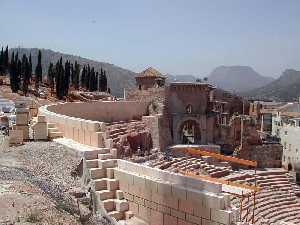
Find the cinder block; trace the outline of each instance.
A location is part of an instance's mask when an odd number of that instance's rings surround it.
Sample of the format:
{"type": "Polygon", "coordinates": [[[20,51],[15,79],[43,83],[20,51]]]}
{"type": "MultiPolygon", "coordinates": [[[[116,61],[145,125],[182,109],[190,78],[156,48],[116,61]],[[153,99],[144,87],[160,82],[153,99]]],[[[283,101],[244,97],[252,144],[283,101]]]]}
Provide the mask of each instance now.
{"type": "Polygon", "coordinates": [[[164,225],[177,225],[178,223],[178,221],[176,217],[171,216],[167,214],[164,214],[164,225]]]}
{"type": "Polygon", "coordinates": [[[16,116],[16,125],[27,125],[29,120],[29,114],[27,113],[17,113],[16,116]]]}
{"type": "Polygon", "coordinates": [[[134,184],[132,185],[137,186],[143,190],[144,188],[145,190],[145,178],[138,175],[134,175],[133,178],[133,182],[134,184]]]}
{"type": "Polygon", "coordinates": [[[145,183],[146,189],[150,189],[152,193],[157,193],[158,191],[158,183],[154,181],[147,178],[145,178],[145,183]]]}
{"type": "Polygon", "coordinates": [[[195,206],[195,205],[192,201],[182,200],[184,199],[179,199],[179,210],[190,214],[193,214],[193,209],[195,206]]]}
{"type": "Polygon", "coordinates": [[[133,203],[134,199],[134,195],[131,194],[127,192],[124,192],[124,198],[129,201],[132,201],[133,203]]]}
{"type": "Polygon", "coordinates": [[[171,215],[178,218],[183,219],[185,219],[186,215],[186,213],[184,212],[173,209],[171,209],[171,215]]]}
{"type": "Polygon", "coordinates": [[[232,220],[231,222],[231,211],[220,210],[212,209],[211,212],[211,220],[227,225],[231,224],[232,220]]]}
{"type": "Polygon", "coordinates": [[[139,209],[138,204],[137,204],[133,202],[129,202],[129,210],[132,211],[137,217],[139,209]]]}
{"type": "Polygon", "coordinates": [[[201,225],[202,224],[202,220],[201,217],[194,216],[189,214],[186,214],[186,221],[190,222],[191,223],[198,224],[196,225],[201,225]]]}
{"type": "Polygon", "coordinates": [[[204,193],[200,191],[192,190],[194,189],[190,189],[188,190],[187,191],[187,201],[191,201],[195,203],[196,204],[201,206],[203,202],[204,197],[204,193]]]}
{"type": "Polygon", "coordinates": [[[79,129],[75,127],[73,129],[73,133],[74,137],[73,137],[76,142],[79,142],[79,129]]]}
{"type": "Polygon", "coordinates": [[[151,216],[151,209],[141,205],[139,205],[139,211],[138,216],[142,219],[147,222],[150,222],[151,216]]]}
{"type": "Polygon", "coordinates": [[[21,130],[23,133],[23,140],[28,140],[29,138],[29,126],[27,125],[16,125],[15,128],[17,130],[21,130]]]}
{"type": "Polygon", "coordinates": [[[207,208],[220,209],[220,210],[225,208],[225,202],[223,197],[222,196],[218,196],[206,193],[203,198],[203,200],[202,205],[207,208]]]}
{"type": "Polygon", "coordinates": [[[85,142],[84,143],[84,139],[85,133],[84,135],[84,130],[80,129],[79,130],[79,143],[84,144],[85,142]]]}
{"type": "Polygon", "coordinates": [[[151,209],[150,211],[151,215],[150,225],[163,225],[163,213],[159,212],[155,210],[151,209]]]}
{"type": "Polygon", "coordinates": [[[41,123],[48,122],[46,120],[46,116],[42,115],[38,115],[37,118],[37,122],[41,123]]]}
{"type": "Polygon", "coordinates": [[[99,165],[99,168],[106,168],[104,169],[108,168],[112,168],[116,167],[117,161],[114,159],[109,159],[105,160],[100,160],[98,161],[99,165]]]}
{"type": "Polygon", "coordinates": [[[171,212],[171,208],[168,207],[163,205],[157,204],[157,211],[161,212],[165,214],[170,214],[171,212]]]}

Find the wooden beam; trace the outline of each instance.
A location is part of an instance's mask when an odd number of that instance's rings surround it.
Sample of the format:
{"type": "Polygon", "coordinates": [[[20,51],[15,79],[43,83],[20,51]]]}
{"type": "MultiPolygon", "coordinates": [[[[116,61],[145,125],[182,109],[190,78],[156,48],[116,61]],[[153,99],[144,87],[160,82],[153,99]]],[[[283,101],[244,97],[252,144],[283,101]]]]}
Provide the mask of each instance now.
{"type": "Polygon", "coordinates": [[[203,150],[202,151],[200,147],[186,147],[182,148],[177,148],[175,149],[192,155],[201,156],[210,156],[214,158],[239,164],[248,166],[257,167],[257,162],[255,161],[248,160],[237,158],[238,157],[227,156],[220,154],[207,151],[203,150]]]}

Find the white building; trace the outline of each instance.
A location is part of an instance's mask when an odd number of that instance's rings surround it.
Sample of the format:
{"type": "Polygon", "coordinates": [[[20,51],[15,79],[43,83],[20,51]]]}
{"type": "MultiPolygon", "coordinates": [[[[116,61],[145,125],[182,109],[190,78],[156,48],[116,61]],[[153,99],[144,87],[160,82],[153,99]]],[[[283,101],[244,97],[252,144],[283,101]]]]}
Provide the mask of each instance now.
{"type": "Polygon", "coordinates": [[[273,135],[279,138],[281,143],[283,147],[282,165],[286,168],[290,170],[294,170],[296,168],[300,168],[300,103],[289,103],[283,107],[279,108],[277,112],[273,114],[272,119],[272,135],[273,135]]]}

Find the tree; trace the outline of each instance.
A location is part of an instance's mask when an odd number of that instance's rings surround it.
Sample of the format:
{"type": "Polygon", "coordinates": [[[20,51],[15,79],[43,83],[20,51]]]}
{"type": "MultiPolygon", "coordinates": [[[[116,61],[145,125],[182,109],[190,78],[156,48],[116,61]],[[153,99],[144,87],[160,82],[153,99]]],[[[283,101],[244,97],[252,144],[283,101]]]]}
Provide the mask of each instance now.
{"type": "Polygon", "coordinates": [[[54,67],[53,63],[50,63],[48,69],[48,76],[47,80],[50,86],[51,91],[51,95],[53,94],[54,90],[54,84],[55,74],[54,67]]]}
{"type": "Polygon", "coordinates": [[[106,92],[107,90],[107,82],[106,71],[102,70],[102,69],[101,67],[100,80],[100,91],[102,92],[106,92]]]}
{"type": "Polygon", "coordinates": [[[65,66],[64,80],[63,91],[63,96],[67,96],[68,94],[70,81],[71,69],[70,62],[68,61],[66,61],[65,66]]]}
{"type": "Polygon", "coordinates": [[[4,61],[3,62],[5,71],[8,69],[9,65],[9,58],[8,53],[9,55],[8,51],[8,47],[7,45],[4,53],[4,61]]]}
{"type": "Polygon", "coordinates": [[[76,62],[78,61],[75,61],[74,72],[73,77],[74,75],[74,79],[73,84],[76,90],[80,89],[79,88],[79,83],[80,69],[80,65],[76,62]]]}
{"type": "Polygon", "coordinates": [[[22,90],[25,96],[27,95],[28,90],[28,86],[30,82],[31,70],[31,66],[28,59],[26,55],[24,54],[22,58],[21,72],[22,78],[22,90]]]}
{"type": "Polygon", "coordinates": [[[0,73],[4,73],[3,74],[5,73],[4,66],[4,53],[3,46],[0,54],[0,73]]]}
{"type": "Polygon", "coordinates": [[[29,79],[31,82],[32,76],[32,59],[31,54],[30,52],[29,59],[29,65],[30,73],[29,71],[30,76],[29,79]]]}
{"type": "Polygon", "coordinates": [[[203,80],[205,82],[207,82],[208,81],[208,77],[204,77],[203,80]]]}
{"type": "Polygon", "coordinates": [[[41,61],[42,57],[41,52],[39,49],[38,56],[38,60],[37,65],[35,69],[35,85],[36,91],[38,91],[40,83],[42,82],[42,66],[41,61]]]}

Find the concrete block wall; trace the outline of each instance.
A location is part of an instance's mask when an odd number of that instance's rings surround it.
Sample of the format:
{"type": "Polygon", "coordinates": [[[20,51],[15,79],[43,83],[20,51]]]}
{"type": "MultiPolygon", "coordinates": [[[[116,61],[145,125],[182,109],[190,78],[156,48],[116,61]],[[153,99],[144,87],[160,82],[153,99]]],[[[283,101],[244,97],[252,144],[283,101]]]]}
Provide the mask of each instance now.
{"type": "Polygon", "coordinates": [[[129,208],[136,215],[150,224],[157,225],[228,225],[238,220],[238,209],[231,209],[229,195],[222,193],[222,185],[177,174],[171,173],[161,170],[137,164],[122,160],[118,160],[118,167],[114,169],[115,178],[119,180],[119,184],[120,188],[124,193],[125,198],[129,201],[129,208]]]}
{"type": "Polygon", "coordinates": [[[104,147],[105,133],[106,128],[104,122],[93,121],[59,114],[48,110],[47,106],[43,106],[39,108],[39,114],[45,116],[48,123],[55,123],[60,132],[62,132],[64,137],[71,139],[79,143],[96,147],[104,147]]]}

